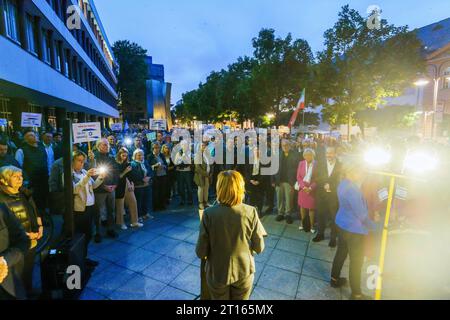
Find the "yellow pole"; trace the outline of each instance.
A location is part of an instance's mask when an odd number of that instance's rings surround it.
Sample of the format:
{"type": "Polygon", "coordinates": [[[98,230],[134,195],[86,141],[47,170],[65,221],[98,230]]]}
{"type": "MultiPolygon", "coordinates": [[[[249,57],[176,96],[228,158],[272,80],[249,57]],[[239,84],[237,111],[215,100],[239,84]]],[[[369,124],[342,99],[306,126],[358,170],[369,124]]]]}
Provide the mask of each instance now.
{"type": "Polygon", "coordinates": [[[390,183],[389,190],[388,199],[382,236],[382,240],[381,244],[379,261],[377,282],[376,285],[375,300],[381,300],[382,283],[382,279],[384,270],[384,263],[387,245],[388,229],[392,204],[394,195],[394,189],[396,176],[392,175],[390,179],[390,183]]]}

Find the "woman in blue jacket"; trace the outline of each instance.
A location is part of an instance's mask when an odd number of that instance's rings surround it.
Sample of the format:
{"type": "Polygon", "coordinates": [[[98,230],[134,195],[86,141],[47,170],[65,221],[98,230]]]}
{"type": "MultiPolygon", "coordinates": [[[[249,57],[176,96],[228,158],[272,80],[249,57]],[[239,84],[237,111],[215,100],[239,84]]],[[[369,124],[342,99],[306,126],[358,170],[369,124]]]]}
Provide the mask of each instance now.
{"type": "Polygon", "coordinates": [[[349,160],[344,163],[344,178],[339,185],[337,190],[339,202],[339,209],[337,213],[335,222],[338,228],[338,245],[335,257],[333,262],[331,276],[331,286],[337,288],[342,286],[346,283],[346,279],[340,277],[341,271],[348,254],[350,257],[349,275],[352,294],[350,299],[359,300],[370,298],[362,294],[361,285],[361,271],[364,261],[364,246],[365,238],[368,234],[369,230],[375,228],[375,223],[369,218],[367,204],[360,187],[364,177],[363,167],[359,163],[349,160]]]}

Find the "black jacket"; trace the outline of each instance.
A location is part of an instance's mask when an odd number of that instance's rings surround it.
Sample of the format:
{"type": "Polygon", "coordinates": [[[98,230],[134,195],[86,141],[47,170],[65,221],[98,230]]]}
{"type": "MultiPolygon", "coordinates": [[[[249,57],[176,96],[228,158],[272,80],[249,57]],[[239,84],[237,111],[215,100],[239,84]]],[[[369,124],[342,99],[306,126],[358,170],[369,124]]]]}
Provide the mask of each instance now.
{"type": "Polygon", "coordinates": [[[4,204],[0,203],[0,256],[6,260],[8,265],[8,274],[7,276],[0,285],[2,288],[12,296],[18,299],[25,299],[26,297],[25,291],[20,279],[20,270],[23,264],[23,258],[31,244],[29,239],[19,220],[15,216],[4,204]]]}
{"type": "Polygon", "coordinates": [[[336,160],[336,164],[330,177],[328,177],[327,161],[326,160],[319,161],[317,166],[316,177],[317,189],[316,196],[318,200],[323,201],[333,201],[337,206],[338,200],[337,193],[337,189],[341,179],[341,163],[336,160]],[[331,193],[327,193],[324,188],[324,187],[327,182],[330,186],[331,193]]]}
{"type": "Polygon", "coordinates": [[[114,185],[118,186],[119,180],[119,176],[118,167],[115,159],[108,154],[103,154],[98,151],[94,152],[95,156],[95,160],[96,168],[104,166],[108,169],[106,176],[102,185],[94,190],[95,193],[104,193],[108,192],[103,189],[103,186],[114,185]]]}
{"type": "Polygon", "coordinates": [[[293,150],[290,151],[287,157],[285,157],[283,152],[281,149],[279,152],[279,169],[277,173],[272,178],[272,183],[279,185],[281,181],[281,174],[283,169],[288,171],[286,182],[293,186],[295,185],[297,179],[296,175],[299,161],[298,153],[293,150]]]}
{"type": "Polygon", "coordinates": [[[0,189],[0,202],[6,205],[9,211],[13,213],[19,220],[24,228],[26,232],[31,232],[35,233],[39,231],[39,228],[37,220],[38,215],[38,211],[33,200],[30,194],[29,190],[22,190],[16,195],[11,195],[6,193],[0,189]]]}
{"type": "Polygon", "coordinates": [[[152,172],[146,162],[145,166],[147,170],[147,175],[145,175],[141,165],[140,163],[136,161],[132,161],[131,164],[132,170],[128,175],[128,179],[132,182],[133,182],[135,186],[143,186],[144,184],[143,180],[146,176],[151,177],[152,177],[152,172]]]}

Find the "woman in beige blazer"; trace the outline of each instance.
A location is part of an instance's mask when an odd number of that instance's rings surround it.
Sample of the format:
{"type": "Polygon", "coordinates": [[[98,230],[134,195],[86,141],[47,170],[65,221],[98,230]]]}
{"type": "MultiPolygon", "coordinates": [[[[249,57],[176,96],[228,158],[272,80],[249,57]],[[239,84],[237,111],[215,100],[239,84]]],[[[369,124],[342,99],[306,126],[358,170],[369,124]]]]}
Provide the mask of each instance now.
{"type": "Polygon", "coordinates": [[[264,249],[264,237],[266,233],[259,219],[256,208],[242,203],[245,195],[244,179],[238,171],[224,171],[219,174],[216,187],[217,193],[217,205],[207,208],[204,212],[200,227],[200,231],[196,249],[197,257],[206,260],[205,267],[207,287],[212,300],[249,300],[253,284],[255,269],[254,254],[260,254],[264,249]]]}

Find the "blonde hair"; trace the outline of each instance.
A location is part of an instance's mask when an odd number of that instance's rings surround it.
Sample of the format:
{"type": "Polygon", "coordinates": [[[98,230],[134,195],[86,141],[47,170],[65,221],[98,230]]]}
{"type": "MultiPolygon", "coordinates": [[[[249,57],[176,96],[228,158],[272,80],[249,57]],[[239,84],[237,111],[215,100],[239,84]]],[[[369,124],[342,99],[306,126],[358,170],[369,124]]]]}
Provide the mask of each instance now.
{"type": "Polygon", "coordinates": [[[245,192],[245,184],[244,180],[242,176],[239,172],[232,170],[227,171],[223,171],[219,173],[217,182],[216,187],[217,197],[217,201],[221,204],[231,207],[242,203],[244,198],[245,192]]]}
{"type": "Polygon", "coordinates": [[[145,155],[145,154],[143,150],[141,149],[137,149],[133,152],[132,159],[133,160],[135,160],[136,156],[138,153],[142,153],[144,157],[145,155]]]}
{"type": "Polygon", "coordinates": [[[22,169],[19,168],[14,166],[5,166],[0,168],[0,180],[1,184],[6,185],[8,185],[11,178],[14,173],[22,173],[22,169]]]}

